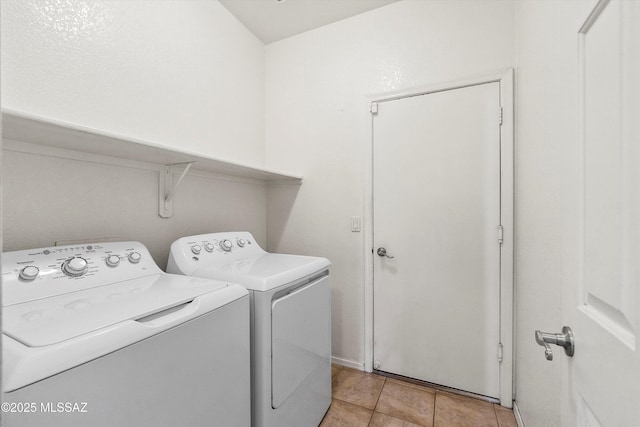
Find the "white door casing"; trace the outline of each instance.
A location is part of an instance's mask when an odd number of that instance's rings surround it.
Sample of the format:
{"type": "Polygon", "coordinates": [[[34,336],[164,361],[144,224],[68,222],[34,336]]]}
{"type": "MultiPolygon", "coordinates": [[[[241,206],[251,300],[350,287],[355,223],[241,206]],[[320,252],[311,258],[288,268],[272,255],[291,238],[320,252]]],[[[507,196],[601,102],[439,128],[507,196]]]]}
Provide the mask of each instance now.
{"type": "MultiPolygon", "coordinates": [[[[395,237],[391,231],[385,238],[379,231],[374,241],[373,230],[373,206],[368,206],[364,224],[372,232],[365,234],[365,242],[368,252],[386,243],[390,255],[398,254],[399,259],[382,258],[369,252],[367,258],[365,311],[367,316],[366,326],[365,369],[369,371],[373,369],[374,343],[373,331],[376,324],[376,358],[386,359],[381,370],[420,378],[421,365],[436,365],[438,369],[430,371],[445,374],[421,378],[427,380],[499,398],[503,405],[510,407],[512,402],[512,338],[513,256],[513,141],[512,69],[488,75],[372,98],[374,111],[378,110],[380,114],[403,114],[403,107],[394,112],[388,107],[405,103],[410,110],[423,94],[435,102],[431,107],[436,121],[432,124],[438,132],[445,132],[453,126],[458,139],[462,138],[462,145],[447,154],[445,149],[438,155],[420,158],[412,158],[412,153],[402,158],[402,154],[394,150],[377,153],[390,161],[392,157],[408,166],[390,172],[388,191],[391,202],[414,204],[415,211],[431,216],[432,225],[444,220],[439,231],[429,226],[427,233],[419,231],[416,226],[423,220],[420,215],[416,217],[397,207],[402,215],[394,217],[394,205],[386,210],[387,220],[405,222],[396,230],[403,230],[395,237]],[[381,280],[394,278],[403,273],[423,275],[426,267],[434,279],[439,273],[461,283],[474,275],[483,276],[482,286],[493,281],[494,288],[465,290],[460,286],[448,286],[438,291],[440,299],[419,297],[419,304],[409,295],[400,295],[397,289],[377,287],[381,280]],[[449,199],[449,207],[458,205],[462,208],[452,214],[458,216],[458,221],[447,215],[446,208],[427,209],[425,204],[412,202],[412,197],[419,197],[401,186],[402,179],[421,179],[448,179],[428,189],[427,183],[417,185],[423,196],[449,199]],[[474,126],[473,112],[467,117],[472,122],[466,123],[462,117],[463,110],[474,107],[492,126],[476,127],[483,137],[495,138],[494,151],[480,149],[470,156],[468,150],[478,148],[465,142],[464,127],[474,126]],[[448,354],[446,350],[433,352],[428,363],[410,362],[403,356],[389,354],[389,346],[403,346],[396,341],[401,336],[393,336],[398,331],[404,331],[406,352],[429,348],[446,349],[458,340],[457,348],[466,354],[448,354]],[[424,337],[411,340],[418,332],[418,323],[425,323],[415,314],[400,316],[397,307],[403,301],[418,311],[428,309],[434,320],[424,337]],[[461,101],[465,95],[483,91],[485,96],[493,91],[493,98],[486,106],[467,106],[461,101]],[[485,157],[478,162],[490,168],[479,169],[474,177],[469,169],[466,174],[455,168],[468,169],[474,156],[485,157]],[[493,207],[472,220],[473,225],[467,230],[474,203],[493,207]],[[439,110],[444,104],[438,102],[452,96],[454,108],[448,115],[439,110]],[[475,256],[467,247],[479,241],[484,242],[476,247],[480,259],[471,260],[464,257],[475,256]],[[453,297],[459,301],[437,315],[443,301],[453,297]],[[493,188],[493,201],[479,197],[488,188],[493,188]],[[433,238],[442,238],[440,244],[453,243],[439,252],[433,238]],[[503,245],[498,244],[498,227],[501,223],[503,228],[503,245]],[[391,325],[393,318],[405,317],[406,324],[391,325]],[[458,379],[471,374],[475,379],[466,385],[458,379]],[[400,240],[407,242],[413,238],[414,246],[401,249],[400,240]],[[406,173],[410,162],[419,173],[415,176],[406,173]],[[375,295],[373,289],[374,267],[379,275],[375,295]],[[477,330],[465,336],[471,319],[477,330]],[[476,357],[470,358],[472,348],[484,348],[476,357]],[[421,261],[421,255],[436,261],[429,266],[421,261]],[[373,317],[374,297],[377,302],[379,317],[373,317]],[[474,187],[469,196],[476,197],[474,201],[466,200],[465,192],[474,187]],[[457,267],[454,273],[443,271],[442,266],[457,267]],[[459,310],[460,305],[465,307],[458,316],[445,312],[459,310]],[[499,343],[502,347],[502,363],[498,363],[499,343]],[[460,149],[457,160],[446,159],[460,149]],[[414,365],[405,372],[396,367],[414,365]],[[454,120],[448,125],[437,122],[445,120],[454,120]],[[456,252],[455,240],[463,246],[456,252]],[[453,189],[447,197],[447,183],[453,189]],[[412,227],[406,222],[411,220],[416,221],[412,227]],[[428,167],[425,175],[420,165],[428,167]],[[425,342],[425,338],[435,340],[439,342],[425,342]],[[489,242],[488,250],[480,249],[489,242]],[[486,309],[493,313],[487,317],[486,309]],[[445,366],[456,359],[454,365],[445,366]],[[484,390],[479,384],[488,385],[484,390]],[[431,241],[419,241],[420,237],[431,241]],[[486,173],[493,167],[493,172],[486,173]]],[[[375,122],[381,116],[374,119],[371,136],[375,138],[383,127],[375,122]]],[[[421,124],[415,129],[406,129],[405,139],[425,124],[421,124]]],[[[372,177],[368,197],[372,201],[374,193],[372,177]]],[[[376,209],[379,221],[383,213],[376,209]]],[[[419,286],[412,291],[422,292],[419,286]]]]}
{"type": "MultiPolygon", "coordinates": [[[[638,349],[638,332],[640,328],[640,30],[640,1],[601,0],[596,6],[579,31],[581,135],[580,150],[575,156],[581,160],[580,176],[575,180],[579,206],[575,220],[567,219],[567,223],[578,228],[569,232],[568,272],[564,286],[563,317],[574,333],[576,345],[574,358],[566,359],[567,374],[563,382],[563,426],[637,426],[640,419],[637,404],[640,398],[640,353],[638,349]]],[[[562,350],[554,346],[554,352],[562,350]]]]}

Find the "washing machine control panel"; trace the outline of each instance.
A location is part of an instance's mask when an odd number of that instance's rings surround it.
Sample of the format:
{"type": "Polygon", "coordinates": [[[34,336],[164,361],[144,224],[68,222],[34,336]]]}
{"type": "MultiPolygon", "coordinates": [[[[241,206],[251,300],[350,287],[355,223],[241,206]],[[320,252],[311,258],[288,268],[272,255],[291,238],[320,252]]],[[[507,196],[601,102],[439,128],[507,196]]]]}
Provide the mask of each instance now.
{"type": "Polygon", "coordinates": [[[3,306],[54,296],[154,274],[162,273],[143,244],[138,242],[108,242],[90,244],[59,246],[2,253],[3,306]]]}

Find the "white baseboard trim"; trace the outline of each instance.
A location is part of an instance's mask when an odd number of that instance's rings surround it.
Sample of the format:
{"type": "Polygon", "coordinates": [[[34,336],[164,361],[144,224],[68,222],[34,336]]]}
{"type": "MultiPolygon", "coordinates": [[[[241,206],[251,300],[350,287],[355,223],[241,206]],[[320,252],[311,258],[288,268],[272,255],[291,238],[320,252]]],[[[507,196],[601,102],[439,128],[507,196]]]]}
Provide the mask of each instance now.
{"type": "Polygon", "coordinates": [[[513,405],[513,410],[517,425],[519,426],[517,427],[525,427],[517,404],[514,400],[513,405]]]}
{"type": "Polygon", "coordinates": [[[362,363],[357,362],[332,356],[332,364],[354,369],[362,371],[364,371],[364,364],[362,363]]]}

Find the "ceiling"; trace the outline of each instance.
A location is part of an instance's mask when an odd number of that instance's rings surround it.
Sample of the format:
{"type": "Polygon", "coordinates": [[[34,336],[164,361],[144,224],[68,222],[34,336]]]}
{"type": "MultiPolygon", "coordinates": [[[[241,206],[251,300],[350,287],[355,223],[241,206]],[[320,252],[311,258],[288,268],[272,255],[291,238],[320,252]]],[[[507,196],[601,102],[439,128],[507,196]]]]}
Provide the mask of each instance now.
{"type": "Polygon", "coordinates": [[[400,0],[218,0],[225,7],[243,23],[254,35],[267,44],[316,28],[380,7],[399,1],[400,0]]]}

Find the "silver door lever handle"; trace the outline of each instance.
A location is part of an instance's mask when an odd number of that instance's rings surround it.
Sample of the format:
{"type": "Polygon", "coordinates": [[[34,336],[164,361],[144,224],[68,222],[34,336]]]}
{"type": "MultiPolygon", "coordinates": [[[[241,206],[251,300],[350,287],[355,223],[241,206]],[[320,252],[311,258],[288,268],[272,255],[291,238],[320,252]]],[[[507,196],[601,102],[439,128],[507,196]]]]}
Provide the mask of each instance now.
{"type": "Polygon", "coordinates": [[[386,248],[382,247],[379,247],[377,250],[377,254],[382,257],[393,258],[395,257],[387,254],[386,248]]]}
{"type": "Polygon", "coordinates": [[[573,357],[575,350],[575,344],[573,332],[568,326],[564,326],[561,333],[551,334],[553,333],[545,333],[538,330],[535,331],[535,339],[538,344],[545,347],[545,358],[550,361],[553,360],[553,353],[550,344],[554,344],[563,347],[566,355],[570,357],[573,357]]]}

